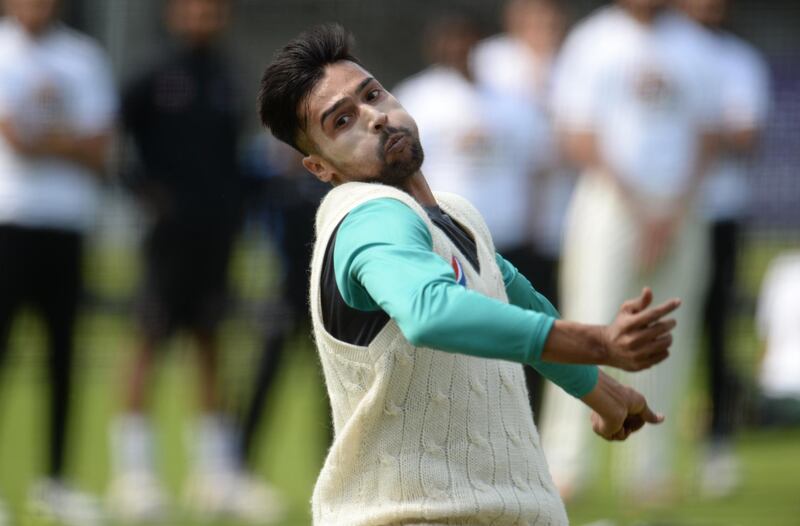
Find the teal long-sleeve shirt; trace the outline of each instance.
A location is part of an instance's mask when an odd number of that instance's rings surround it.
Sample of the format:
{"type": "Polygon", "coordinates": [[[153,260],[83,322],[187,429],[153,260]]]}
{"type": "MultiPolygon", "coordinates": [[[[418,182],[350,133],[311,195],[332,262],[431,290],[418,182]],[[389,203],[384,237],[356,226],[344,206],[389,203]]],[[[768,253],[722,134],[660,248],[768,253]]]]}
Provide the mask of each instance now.
{"type": "Polygon", "coordinates": [[[542,350],[558,313],[548,300],[536,291],[525,276],[497,253],[496,260],[501,271],[510,305],[468,289],[457,283],[452,267],[433,251],[431,235],[425,223],[410,207],[398,200],[384,198],[370,201],[357,207],[348,214],[338,229],[334,250],[334,270],[337,285],[344,301],[352,308],[365,311],[382,310],[395,320],[407,340],[414,345],[487,358],[506,360],[530,365],[573,396],[582,397],[594,388],[598,374],[597,367],[550,363],[541,360],[542,350]]]}

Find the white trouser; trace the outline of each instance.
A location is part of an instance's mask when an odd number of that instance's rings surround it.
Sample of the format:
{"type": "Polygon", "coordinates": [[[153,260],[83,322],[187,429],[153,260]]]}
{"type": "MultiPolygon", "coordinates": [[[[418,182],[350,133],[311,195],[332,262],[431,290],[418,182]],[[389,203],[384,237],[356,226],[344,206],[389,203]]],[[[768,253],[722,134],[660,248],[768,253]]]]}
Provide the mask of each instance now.
{"type": "MultiPolygon", "coordinates": [[[[675,453],[677,409],[687,390],[687,382],[694,359],[695,339],[699,324],[706,281],[706,226],[693,214],[685,218],[667,254],[653,271],[644,274],[638,267],[638,226],[612,184],[602,176],[589,173],[581,178],[576,188],[567,218],[561,278],[564,319],[604,325],[612,321],[623,301],[639,295],[643,286],[651,286],[654,292],[654,305],[672,297],[682,298],[682,305],[673,315],[678,322],[669,359],[657,366],[639,373],[610,372],[614,377],[640,391],[653,409],[668,416],[666,422],[658,426],[647,426],[623,443],[614,443],[615,471],[623,490],[656,490],[671,477],[675,453]]],[[[552,384],[548,384],[544,396],[541,425],[542,443],[555,481],[562,489],[579,490],[594,466],[599,437],[594,437],[591,430],[588,408],[552,384]]],[[[658,209],[655,201],[650,209],[658,209]]]]}

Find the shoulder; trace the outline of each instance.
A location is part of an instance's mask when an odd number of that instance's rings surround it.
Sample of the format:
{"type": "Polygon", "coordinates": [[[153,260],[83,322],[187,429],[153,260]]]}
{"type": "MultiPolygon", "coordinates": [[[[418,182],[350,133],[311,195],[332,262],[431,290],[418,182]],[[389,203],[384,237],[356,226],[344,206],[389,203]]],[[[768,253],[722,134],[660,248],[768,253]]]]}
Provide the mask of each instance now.
{"type": "Polygon", "coordinates": [[[478,43],[473,52],[473,59],[480,63],[490,61],[499,58],[503,58],[509,54],[517,52],[519,47],[518,43],[508,36],[509,35],[501,34],[486,38],[478,43]]]}
{"type": "Polygon", "coordinates": [[[487,245],[493,247],[494,245],[490,231],[482,215],[476,207],[469,201],[463,197],[457,194],[446,192],[434,192],[437,201],[445,212],[467,226],[482,237],[487,245]]]}
{"type": "Polygon", "coordinates": [[[684,51],[691,51],[695,53],[700,53],[704,52],[714,54],[720,49],[719,42],[714,33],[675,9],[669,9],[658,18],[657,27],[662,37],[670,40],[677,47],[684,51]]]}
{"type": "Polygon", "coordinates": [[[432,249],[432,239],[430,231],[421,217],[403,202],[390,198],[379,198],[361,204],[349,212],[341,222],[335,234],[334,256],[336,261],[345,263],[339,266],[340,269],[347,269],[356,256],[371,248],[382,247],[401,247],[428,250],[432,249]]]}
{"type": "Polygon", "coordinates": [[[365,237],[383,242],[400,242],[408,239],[409,234],[419,234],[424,232],[429,237],[428,229],[420,216],[407,204],[388,196],[367,201],[355,207],[347,214],[342,223],[340,231],[345,231],[358,233],[360,237],[365,237]]]}
{"type": "Polygon", "coordinates": [[[610,32],[620,30],[626,23],[626,18],[620,8],[616,6],[603,6],[595,10],[584,19],[576,24],[570,33],[574,39],[582,40],[602,36],[607,36],[610,32]]]}
{"type": "Polygon", "coordinates": [[[460,84],[458,76],[447,69],[439,66],[432,66],[407,78],[396,85],[391,91],[394,96],[402,103],[419,98],[430,98],[431,93],[436,93],[436,89],[444,89],[451,88],[460,84]]]}
{"type": "Polygon", "coordinates": [[[108,58],[103,48],[95,39],[87,35],[60,23],[53,31],[51,38],[54,48],[64,53],[68,53],[74,57],[79,59],[90,60],[103,63],[104,65],[108,62],[108,58]]]}
{"type": "Polygon", "coordinates": [[[11,38],[15,35],[14,26],[10,20],[6,17],[2,17],[0,20],[0,38],[4,41],[11,38]]]}
{"type": "Polygon", "coordinates": [[[336,187],[330,190],[323,199],[317,211],[316,220],[316,230],[318,239],[323,238],[351,212],[362,204],[375,200],[386,198],[404,203],[414,213],[419,216],[424,214],[422,208],[406,193],[391,186],[375,183],[350,182],[336,187]]]}
{"type": "Polygon", "coordinates": [[[768,69],[767,62],[761,51],[748,41],[730,32],[726,32],[720,35],[721,46],[731,67],[753,74],[760,74],[765,75],[768,69]]]}
{"type": "Polygon", "coordinates": [[[11,22],[6,18],[2,18],[0,21],[0,61],[7,62],[7,61],[16,60],[16,56],[20,48],[21,39],[19,37],[19,32],[11,22]]]}
{"type": "Polygon", "coordinates": [[[568,33],[557,60],[558,64],[563,67],[564,63],[574,64],[576,60],[591,59],[590,62],[598,58],[598,49],[613,48],[616,42],[628,34],[625,17],[621,13],[617,6],[606,6],[597,9],[588,16],[576,24],[568,33]]]}

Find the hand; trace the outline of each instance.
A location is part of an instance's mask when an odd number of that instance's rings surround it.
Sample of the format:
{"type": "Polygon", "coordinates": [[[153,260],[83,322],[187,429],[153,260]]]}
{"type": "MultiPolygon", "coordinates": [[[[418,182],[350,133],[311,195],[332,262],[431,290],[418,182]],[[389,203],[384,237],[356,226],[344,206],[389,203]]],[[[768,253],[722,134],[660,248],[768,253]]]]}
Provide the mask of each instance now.
{"type": "Polygon", "coordinates": [[[648,309],[653,297],[651,289],[646,287],[638,298],[632,299],[623,303],[617,316],[613,322],[604,328],[602,339],[606,357],[603,364],[629,371],[638,371],[649,368],[667,358],[672,340],[671,331],[677,326],[674,319],[662,319],[667,315],[679,307],[681,303],[679,299],[672,299],[656,307],[648,309]]]}
{"type": "Polygon", "coordinates": [[[59,130],[52,130],[47,133],[37,138],[35,142],[29,145],[29,149],[28,154],[32,156],[47,156],[68,158],[76,148],[76,141],[72,134],[59,130]]]}
{"type": "Polygon", "coordinates": [[[671,214],[666,217],[654,218],[642,218],[643,226],[640,232],[639,247],[639,261],[640,269],[644,272],[652,271],[661,261],[669,250],[672,243],[679,224],[679,216],[671,214]]]}
{"type": "Polygon", "coordinates": [[[609,441],[623,441],[646,424],[659,424],[664,421],[665,417],[655,413],[649,408],[644,397],[634,389],[620,384],[604,373],[600,371],[597,384],[593,390],[581,399],[593,410],[591,417],[593,431],[600,436],[609,441]]]}

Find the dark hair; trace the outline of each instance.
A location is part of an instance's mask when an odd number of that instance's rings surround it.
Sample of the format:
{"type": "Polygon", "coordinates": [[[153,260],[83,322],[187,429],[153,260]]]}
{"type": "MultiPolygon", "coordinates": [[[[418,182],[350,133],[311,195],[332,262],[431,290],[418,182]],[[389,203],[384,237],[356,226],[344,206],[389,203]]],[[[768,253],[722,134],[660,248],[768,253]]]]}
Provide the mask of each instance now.
{"type": "Polygon", "coordinates": [[[298,132],[306,127],[305,114],[300,108],[310,92],[323,76],[325,66],[341,61],[349,61],[360,64],[359,60],[351,54],[352,36],[339,24],[323,24],[303,33],[291,41],[277,54],[262,76],[258,100],[258,110],[262,124],[269,129],[275,137],[305,154],[297,144],[298,132]]]}

